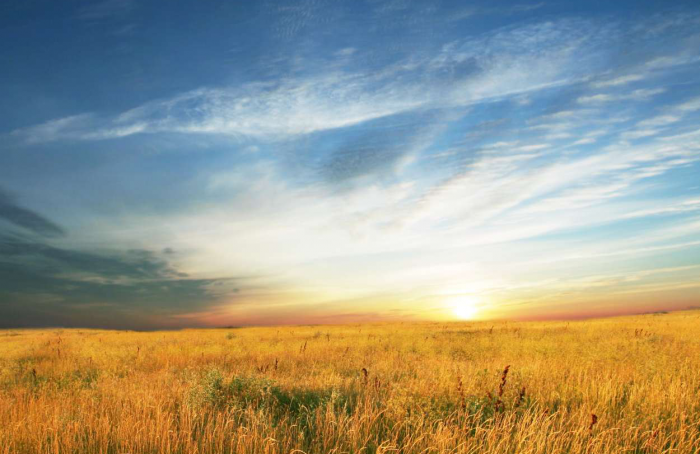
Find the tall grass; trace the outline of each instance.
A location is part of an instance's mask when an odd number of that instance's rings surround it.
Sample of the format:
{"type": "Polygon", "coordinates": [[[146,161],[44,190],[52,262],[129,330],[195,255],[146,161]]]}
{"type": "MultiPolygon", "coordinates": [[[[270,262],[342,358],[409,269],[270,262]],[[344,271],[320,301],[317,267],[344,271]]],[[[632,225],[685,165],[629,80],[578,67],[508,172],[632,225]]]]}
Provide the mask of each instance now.
{"type": "Polygon", "coordinates": [[[0,453],[389,453],[700,453],[700,312],[687,312],[576,322],[427,323],[268,328],[143,333],[88,330],[28,330],[0,331],[0,453]]]}

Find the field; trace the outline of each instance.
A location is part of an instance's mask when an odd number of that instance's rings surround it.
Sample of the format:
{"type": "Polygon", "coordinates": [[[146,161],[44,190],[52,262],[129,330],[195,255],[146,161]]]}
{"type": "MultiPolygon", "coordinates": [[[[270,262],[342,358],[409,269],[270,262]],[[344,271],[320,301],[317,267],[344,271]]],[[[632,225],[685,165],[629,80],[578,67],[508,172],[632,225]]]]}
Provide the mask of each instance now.
{"type": "Polygon", "coordinates": [[[0,453],[362,453],[700,453],[700,311],[572,322],[500,322],[387,324],[137,332],[86,330],[0,330],[0,453]]]}

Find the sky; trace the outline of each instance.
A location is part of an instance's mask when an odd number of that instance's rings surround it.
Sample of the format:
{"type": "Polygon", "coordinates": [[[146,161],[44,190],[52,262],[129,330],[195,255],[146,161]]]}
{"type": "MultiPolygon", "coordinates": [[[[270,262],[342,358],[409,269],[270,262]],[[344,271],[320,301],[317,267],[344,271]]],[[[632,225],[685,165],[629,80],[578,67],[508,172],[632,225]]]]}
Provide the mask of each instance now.
{"type": "Polygon", "coordinates": [[[700,305],[700,5],[695,1],[465,1],[351,0],[161,2],[133,0],[63,1],[3,1],[0,11],[0,203],[0,328],[57,326],[144,329],[220,326],[468,319],[565,319],[688,308],[700,305]]]}

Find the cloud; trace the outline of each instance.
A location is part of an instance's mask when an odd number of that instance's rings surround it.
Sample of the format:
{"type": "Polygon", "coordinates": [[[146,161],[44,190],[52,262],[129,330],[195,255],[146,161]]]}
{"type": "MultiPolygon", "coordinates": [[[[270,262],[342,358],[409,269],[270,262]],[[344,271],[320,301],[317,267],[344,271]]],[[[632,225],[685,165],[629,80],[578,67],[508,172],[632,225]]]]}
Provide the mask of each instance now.
{"type": "Polygon", "coordinates": [[[591,86],[595,88],[602,88],[615,87],[629,84],[630,83],[639,81],[644,79],[646,77],[641,74],[630,74],[621,76],[614,78],[592,83],[591,86]]]}
{"type": "Polygon", "coordinates": [[[323,131],[354,126],[369,121],[404,113],[435,109],[456,109],[475,104],[490,102],[570,84],[584,77],[584,72],[574,61],[590,61],[589,69],[594,70],[597,39],[594,26],[584,21],[563,21],[559,23],[550,22],[498,30],[483,37],[459,41],[443,46],[438,54],[415,55],[405,61],[387,65],[380,71],[364,71],[353,66],[336,69],[319,68],[313,75],[286,77],[273,82],[252,82],[234,87],[200,88],[165,99],[153,101],[112,117],[93,113],[71,116],[14,131],[13,135],[31,143],[65,140],[105,140],[141,133],[170,133],[215,134],[271,140],[276,140],[323,131]]]}
{"type": "MultiPolygon", "coordinates": [[[[348,137],[344,139],[335,138],[336,145],[320,155],[311,155],[308,160],[301,158],[295,153],[294,158],[299,166],[316,174],[310,177],[320,177],[325,183],[333,185],[342,185],[347,183],[366,184],[368,179],[379,180],[397,173],[404,166],[408,165],[419,153],[432,144],[436,136],[447,127],[449,117],[440,112],[421,112],[393,116],[366,123],[362,128],[352,128],[343,135],[348,137]]],[[[316,139],[303,142],[307,146],[322,148],[326,141],[331,139],[330,134],[320,134],[316,139]]]]}
{"type": "Polygon", "coordinates": [[[65,231],[59,226],[41,215],[21,206],[17,205],[13,198],[7,192],[0,188],[0,220],[4,220],[12,224],[44,237],[60,237],[65,235],[65,231]]]}
{"type": "Polygon", "coordinates": [[[0,218],[22,230],[4,228],[0,223],[0,327],[19,326],[55,326],[59,324],[111,327],[136,326],[152,328],[179,325],[171,318],[176,314],[205,308],[236,292],[238,279],[226,278],[192,278],[171,263],[176,253],[172,248],[167,248],[161,253],[140,249],[123,249],[83,250],[55,246],[48,241],[65,241],[67,233],[53,222],[25,208],[18,206],[4,191],[0,191],[0,218]]]}
{"type": "Polygon", "coordinates": [[[621,138],[626,139],[638,139],[653,136],[659,133],[659,131],[655,129],[640,129],[632,131],[628,131],[621,134],[621,138]]]}
{"type": "Polygon", "coordinates": [[[335,55],[339,57],[345,57],[350,56],[356,53],[358,49],[351,47],[347,47],[339,50],[340,51],[335,52],[335,55]]]}
{"type": "Polygon", "coordinates": [[[82,326],[121,327],[125,326],[164,327],[177,325],[171,318],[176,314],[202,309],[217,302],[223,296],[235,293],[235,279],[200,279],[190,278],[170,265],[162,256],[147,250],[88,252],[55,247],[39,241],[0,232],[0,321],[0,326],[55,326],[61,323],[82,326]]]}
{"type": "Polygon", "coordinates": [[[622,137],[626,139],[635,139],[657,135],[665,130],[670,126],[675,125],[683,121],[688,115],[697,110],[700,110],[700,98],[696,98],[674,105],[666,106],[663,110],[663,114],[654,116],[637,122],[634,129],[623,133],[622,137]]]}
{"type": "Polygon", "coordinates": [[[692,112],[700,110],[700,97],[696,98],[694,98],[688,101],[684,102],[676,107],[676,109],[682,112],[692,112]]]}
{"type": "Polygon", "coordinates": [[[637,123],[637,126],[642,128],[651,127],[661,127],[669,125],[676,122],[680,121],[682,117],[675,115],[662,115],[644,120],[637,123]]]}
{"type": "Polygon", "coordinates": [[[572,143],[574,144],[571,145],[584,145],[591,144],[596,142],[595,138],[590,137],[586,137],[578,140],[572,143]]]}
{"type": "Polygon", "coordinates": [[[626,100],[643,101],[657,95],[665,92],[666,88],[655,88],[653,89],[638,89],[626,94],[599,94],[580,97],[577,101],[582,104],[595,104],[626,100]]]}
{"type": "MultiPolygon", "coordinates": [[[[147,133],[173,133],[222,135],[242,139],[282,141],[319,132],[347,128],[392,116],[429,110],[457,109],[507,99],[522,100],[523,95],[570,86],[605,73],[603,57],[607,40],[613,40],[621,32],[608,24],[601,25],[579,20],[561,20],[500,29],[474,38],[458,40],[441,45],[436,53],[417,52],[406,58],[386,64],[377,70],[366,71],[349,60],[342,65],[323,65],[302,73],[295,73],[269,82],[249,82],[235,86],[203,87],[160,100],[155,100],[114,116],[92,113],[70,116],[14,131],[12,135],[30,144],[64,140],[109,140],[147,133]]],[[[644,101],[664,92],[664,88],[642,88],[626,93],[600,93],[578,97],[579,103],[597,106],[615,101],[644,101]]],[[[591,83],[596,88],[617,88],[641,79],[641,74],[627,74],[619,77],[591,83]]],[[[351,57],[358,52],[356,48],[344,47],[331,54],[351,57]]],[[[552,139],[566,138],[561,133],[552,139]]]]}
{"type": "Polygon", "coordinates": [[[19,137],[29,144],[33,144],[65,139],[71,138],[75,136],[75,131],[84,129],[90,126],[93,122],[94,115],[88,114],[79,114],[48,121],[44,123],[16,130],[11,133],[12,136],[19,137]]]}
{"type": "Polygon", "coordinates": [[[609,102],[618,99],[614,96],[609,94],[597,94],[595,95],[585,96],[578,98],[578,102],[583,104],[590,103],[598,103],[609,102]]]}
{"type": "Polygon", "coordinates": [[[682,50],[680,55],[667,55],[654,58],[644,63],[644,67],[649,69],[656,70],[666,69],[671,67],[687,65],[697,63],[700,59],[697,55],[688,55],[686,50],[682,50]]]}
{"type": "Polygon", "coordinates": [[[690,199],[689,200],[685,200],[676,203],[666,204],[663,206],[651,209],[642,209],[625,214],[623,218],[635,218],[662,215],[684,213],[700,211],[700,199],[690,199]]]}

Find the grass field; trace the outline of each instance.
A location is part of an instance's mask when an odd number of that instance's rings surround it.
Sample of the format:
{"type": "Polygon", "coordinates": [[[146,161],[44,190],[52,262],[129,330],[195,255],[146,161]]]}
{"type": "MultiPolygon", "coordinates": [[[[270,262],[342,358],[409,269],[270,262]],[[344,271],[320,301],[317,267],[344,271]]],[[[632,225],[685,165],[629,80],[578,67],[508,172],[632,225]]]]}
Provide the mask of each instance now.
{"type": "Polygon", "coordinates": [[[574,322],[508,322],[391,324],[195,330],[168,332],[131,332],[84,330],[0,330],[0,453],[372,453],[396,452],[407,453],[700,453],[700,311],[681,312],[574,322]]]}

